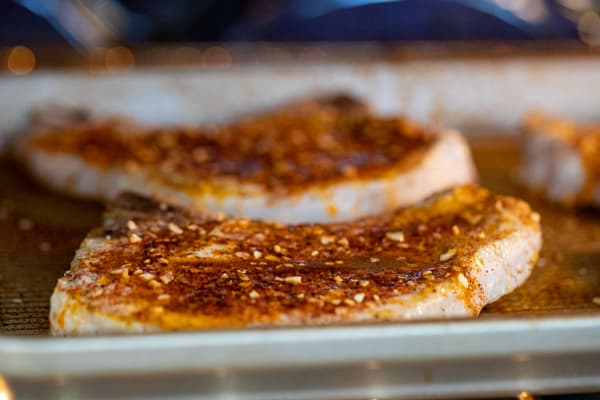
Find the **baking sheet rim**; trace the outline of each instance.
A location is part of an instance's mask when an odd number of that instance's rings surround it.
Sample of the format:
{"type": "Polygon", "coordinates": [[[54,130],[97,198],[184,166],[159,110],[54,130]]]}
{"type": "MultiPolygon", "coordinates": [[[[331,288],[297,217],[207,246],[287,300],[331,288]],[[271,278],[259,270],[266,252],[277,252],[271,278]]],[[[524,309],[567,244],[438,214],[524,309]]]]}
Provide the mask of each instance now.
{"type": "Polygon", "coordinates": [[[375,361],[405,362],[431,360],[454,360],[483,357],[494,358],[527,354],[544,355],[591,353],[600,353],[600,316],[575,316],[533,317],[513,319],[485,319],[460,321],[320,327],[167,333],[138,335],[55,338],[0,336],[0,374],[16,377],[39,378],[61,375],[85,376],[121,373],[140,373],[211,370],[218,368],[251,368],[296,367],[316,365],[334,365],[375,361]]]}

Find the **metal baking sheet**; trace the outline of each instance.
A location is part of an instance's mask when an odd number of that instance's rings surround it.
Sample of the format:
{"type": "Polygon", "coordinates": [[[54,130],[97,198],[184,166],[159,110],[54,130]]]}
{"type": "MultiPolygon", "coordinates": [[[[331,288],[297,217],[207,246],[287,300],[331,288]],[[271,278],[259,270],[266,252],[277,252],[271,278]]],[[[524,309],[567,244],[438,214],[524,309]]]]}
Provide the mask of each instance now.
{"type": "Polygon", "coordinates": [[[590,89],[600,84],[600,79],[590,71],[600,66],[600,58],[590,57],[555,65],[533,60],[504,60],[499,65],[480,61],[420,61],[413,65],[321,66],[306,70],[278,67],[265,71],[257,67],[242,79],[235,69],[200,74],[175,72],[93,77],[80,74],[42,74],[29,80],[0,78],[0,90],[12,89],[24,94],[9,105],[6,96],[0,97],[0,129],[6,134],[13,132],[30,108],[49,99],[86,105],[104,112],[118,111],[154,122],[190,121],[194,116],[192,104],[199,109],[197,120],[216,120],[244,112],[243,103],[256,94],[258,99],[251,107],[262,107],[286,97],[301,94],[306,83],[312,91],[346,89],[366,96],[382,112],[404,109],[422,120],[447,120],[469,132],[482,184],[498,192],[525,197],[542,216],[545,243],[539,263],[530,279],[519,289],[486,308],[478,319],[468,320],[282,329],[260,329],[125,336],[58,338],[48,337],[48,300],[57,278],[66,270],[73,253],[89,228],[100,222],[101,205],[74,200],[44,190],[30,180],[6,157],[0,159],[0,296],[0,377],[0,389],[5,383],[20,397],[57,397],[122,398],[135,394],[140,398],[182,397],[189,398],[297,399],[304,398],[426,398],[513,395],[523,390],[541,393],[600,390],[600,213],[589,210],[572,212],[531,197],[518,186],[512,176],[518,157],[518,144],[514,137],[517,117],[537,103],[550,109],[564,105],[567,115],[589,117],[600,90],[585,98],[578,95],[548,98],[525,93],[519,102],[493,100],[522,85],[535,89],[549,83],[554,94],[561,86],[552,82],[569,70],[571,83],[579,88],[587,78],[590,89]],[[481,92],[471,88],[462,93],[462,111],[453,114],[455,105],[448,96],[461,93],[450,78],[427,81],[446,67],[462,73],[455,79],[467,81],[466,70],[481,92]],[[160,101],[147,101],[166,91],[176,103],[164,106],[160,118],[160,101]],[[209,101],[218,84],[233,88],[221,96],[222,102],[209,101]],[[316,69],[322,72],[314,83],[310,78],[316,69]],[[192,78],[188,90],[184,84],[186,76],[192,78]],[[341,70],[334,81],[324,81],[341,70]],[[486,112],[490,119],[481,123],[486,112]],[[353,84],[359,77],[369,78],[353,84]]]}
{"type": "MultiPolygon", "coordinates": [[[[361,325],[311,328],[244,330],[150,335],[73,338],[47,338],[48,299],[57,277],[64,272],[75,248],[88,229],[99,221],[101,209],[97,204],[76,201],[47,192],[21,174],[14,164],[4,159],[0,171],[4,184],[0,189],[4,219],[0,231],[0,290],[0,332],[0,370],[17,393],[60,398],[67,391],[91,398],[113,398],[135,392],[143,397],[182,395],[212,397],[225,393],[243,399],[360,398],[406,398],[456,396],[509,395],[525,390],[543,393],[600,390],[600,292],[600,214],[592,211],[571,212],[528,197],[543,219],[545,244],[540,263],[524,286],[486,308],[478,320],[361,325]]],[[[505,168],[517,162],[516,140],[498,137],[472,140],[476,162],[480,169],[481,183],[503,193],[523,194],[505,168]]]]}

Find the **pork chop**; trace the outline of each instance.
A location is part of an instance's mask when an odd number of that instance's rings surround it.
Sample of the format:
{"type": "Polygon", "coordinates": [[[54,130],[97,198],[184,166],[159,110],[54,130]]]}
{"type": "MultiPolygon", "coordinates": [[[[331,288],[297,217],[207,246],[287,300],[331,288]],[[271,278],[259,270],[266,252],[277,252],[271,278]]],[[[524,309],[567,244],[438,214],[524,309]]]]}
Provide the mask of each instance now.
{"type": "Polygon", "coordinates": [[[152,128],[122,119],[90,117],[88,113],[51,110],[33,120],[29,129],[18,140],[15,146],[18,156],[33,176],[52,188],[78,196],[108,200],[125,190],[188,207],[287,223],[344,221],[383,212],[419,201],[435,192],[475,180],[475,170],[467,144],[460,134],[451,130],[426,130],[402,118],[384,118],[376,116],[362,103],[352,98],[340,96],[297,102],[226,126],[207,128],[192,127],[152,128]]]}
{"type": "Polygon", "coordinates": [[[289,225],[197,213],[131,194],[122,194],[112,204],[101,227],[93,230],[83,242],[65,276],[58,281],[51,299],[50,321],[52,333],[58,335],[161,331],[262,326],[283,326],[464,317],[477,316],[484,306],[516,288],[529,276],[541,246],[539,217],[525,202],[515,198],[495,195],[474,185],[466,185],[434,197],[419,205],[346,223],[289,225]]]}
{"type": "Polygon", "coordinates": [[[590,125],[580,124],[547,114],[539,113],[532,113],[525,120],[523,134],[523,148],[521,172],[521,178],[525,185],[540,193],[551,201],[570,206],[600,206],[600,125],[590,125]]]}

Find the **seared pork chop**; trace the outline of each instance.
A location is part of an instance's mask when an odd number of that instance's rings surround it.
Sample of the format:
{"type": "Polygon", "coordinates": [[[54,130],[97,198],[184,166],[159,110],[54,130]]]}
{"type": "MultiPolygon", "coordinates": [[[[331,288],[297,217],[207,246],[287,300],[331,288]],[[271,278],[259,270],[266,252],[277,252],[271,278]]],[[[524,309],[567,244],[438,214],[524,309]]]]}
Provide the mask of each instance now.
{"type": "Polygon", "coordinates": [[[83,197],[111,199],[124,189],[172,203],[203,210],[221,211],[227,214],[289,223],[343,221],[383,212],[418,201],[438,191],[475,180],[475,171],[467,144],[460,134],[452,130],[428,131],[402,118],[383,118],[373,115],[363,103],[348,97],[340,96],[297,102],[258,116],[245,119],[227,126],[212,128],[184,127],[154,129],[121,119],[92,118],[82,112],[66,113],[52,110],[33,120],[31,126],[16,142],[17,154],[33,176],[54,189],[83,197]]]}
{"type": "Polygon", "coordinates": [[[543,194],[549,200],[567,205],[587,205],[600,206],[600,125],[592,125],[578,124],[558,117],[540,113],[532,113],[526,119],[524,124],[521,178],[525,185],[543,194]]]}
{"type": "Polygon", "coordinates": [[[58,282],[51,299],[50,323],[53,334],[66,335],[125,332],[139,332],[282,325],[302,325],[477,316],[484,306],[516,288],[529,276],[541,246],[539,216],[523,201],[510,197],[496,195],[474,185],[466,185],[434,197],[420,205],[347,223],[290,225],[202,214],[129,194],[120,195],[112,204],[101,227],[92,231],[78,250],[69,270],[58,282]]]}

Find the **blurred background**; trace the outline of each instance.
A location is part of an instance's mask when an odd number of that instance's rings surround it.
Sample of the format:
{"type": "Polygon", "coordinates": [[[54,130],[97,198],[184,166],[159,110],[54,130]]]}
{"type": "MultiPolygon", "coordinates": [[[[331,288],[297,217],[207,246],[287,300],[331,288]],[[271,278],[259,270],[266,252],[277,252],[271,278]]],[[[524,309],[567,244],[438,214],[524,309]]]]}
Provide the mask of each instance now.
{"type": "Polygon", "coordinates": [[[80,50],[101,46],[128,45],[162,42],[234,42],[247,41],[276,42],[420,41],[525,40],[580,40],[589,45],[600,44],[600,1],[589,0],[320,0],[51,0],[0,0],[0,46],[30,46],[49,45],[71,47],[80,50]]]}
{"type": "MultiPolygon", "coordinates": [[[[285,42],[287,50],[298,44],[311,44],[296,59],[319,59],[328,54],[324,49],[334,42],[339,55],[340,43],[356,48],[357,43],[383,45],[391,43],[416,42],[465,44],[483,41],[516,42],[521,46],[538,41],[553,43],[578,42],[590,50],[600,45],[600,0],[270,0],[0,0],[0,71],[21,75],[27,74],[42,66],[62,68],[82,64],[101,72],[126,70],[135,64],[227,65],[248,58],[248,47],[243,44],[253,42],[252,52],[256,60],[265,61],[267,53],[273,60],[275,52],[260,52],[266,46],[279,46],[285,42]],[[159,52],[160,47],[169,47],[168,51],[159,52]],[[145,55],[140,49],[148,49],[145,55]]],[[[544,45],[544,52],[552,51],[554,46],[544,45]]],[[[421,53],[426,46],[417,46],[421,53]]]]}

